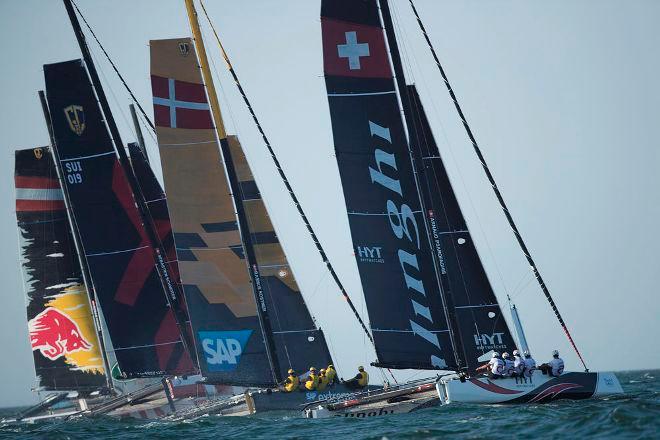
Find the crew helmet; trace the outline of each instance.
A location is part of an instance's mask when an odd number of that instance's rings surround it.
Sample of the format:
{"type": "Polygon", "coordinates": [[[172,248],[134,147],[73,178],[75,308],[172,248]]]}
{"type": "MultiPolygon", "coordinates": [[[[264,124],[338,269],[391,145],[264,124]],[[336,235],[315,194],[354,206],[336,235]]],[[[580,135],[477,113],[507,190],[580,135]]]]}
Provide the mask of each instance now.
{"type": "Polygon", "coordinates": [[[292,369],[289,369],[288,372],[288,374],[293,374],[296,372],[292,369]]]}
{"type": "Polygon", "coordinates": [[[310,366],[309,371],[316,371],[316,368],[315,367],[311,367],[310,366]]]}
{"type": "Polygon", "coordinates": [[[320,368],[320,373],[322,373],[322,374],[326,372],[326,369],[322,368],[321,370],[320,368]]]}
{"type": "Polygon", "coordinates": [[[553,350],[552,353],[553,357],[558,357],[559,355],[559,354],[558,350],[553,350]]]}
{"type": "Polygon", "coordinates": [[[327,368],[329,369],[330,368],[334,368],[333,364],[329,364],[327,368]]]}
{"type": "Polygon", "coordinates": [[[504,352],[506,353],[503,353],[502,357],[505,359],[509,358],[510,357],[508,352],[504,352]]]}
{"type": "Polygon", "coordinates": [[[360,371],[364,371],[364,367],[363,366],[359,366],[358,369],[360,371]]]}
{"type": "Polygon", "coordinates": [[[523,353],[524,357],[529,357],[531,356],[529,351],[527,350],[526,349],[523,353]]]}
{"type": "Polygon", "coordinates": [[[517,349],[513,351],[513,356],[520,356],[520,354],[519,349],[518,351],[517,349]]]}
{"type": "Polygon", "coordinates": [[[495,358],[500,357],[500,353],[495,351],[492,354],[492,358],[495,358]]]}

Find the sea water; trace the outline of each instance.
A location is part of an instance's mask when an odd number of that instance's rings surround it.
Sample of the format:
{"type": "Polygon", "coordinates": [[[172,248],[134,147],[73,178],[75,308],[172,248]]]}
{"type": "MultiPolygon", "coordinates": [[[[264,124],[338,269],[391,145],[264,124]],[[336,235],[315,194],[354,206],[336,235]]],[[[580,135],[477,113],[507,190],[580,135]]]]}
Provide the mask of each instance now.
{"type": "MultiPolygon", "coordinates": [[[[45,422],[28,425],[0,426],[0,438],[69,439],[172,439],[187,440],[233,438],[254,439],[369,439],[522,438],[531,439],[548,438],[579,439],[592,438],[638,438],[643,439],[660,438],[660,370],[617,373],[624,390],[625,395],[608,398],[577,401],[559,401],[548,404],[516,405],[478,405],[456,404],[422,410],[413,413],[368,419],[341,418],[317,419],[303,419],[299,415],[270,413],[245,417],[231,417],[209,416],[192,422],[122,421],[107,418],[78,420],[69,422],[45,422]]],[[[16,410],[2,410],[0,417],[7,416],[16,410]]]]}

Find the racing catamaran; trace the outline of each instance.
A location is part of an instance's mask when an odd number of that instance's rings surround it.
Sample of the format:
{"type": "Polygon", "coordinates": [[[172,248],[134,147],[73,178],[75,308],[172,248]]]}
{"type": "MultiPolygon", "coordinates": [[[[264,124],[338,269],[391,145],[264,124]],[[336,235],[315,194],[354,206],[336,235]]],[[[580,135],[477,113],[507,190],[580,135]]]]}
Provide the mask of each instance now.
{"type": "MultiPolygon", "coordinates": [[[[438,380],[436,397],[443,403],[462,401],[490,403],[507,402],[543,402],[564,398],[577,399],[623,392],[615,375],[609,373],[574,372],[553,379],[537,371],[528,381],[509,379],[494,381],[479,377],[475,370],[494,351],[512,351],[517,346],[484,269],[451,184],[415,86],[406,82],[388,0],[355,2],[348,0],[323,0],[321,10],[324,68],[337,161],[342,181],[353,242],[378,360],[371,365],[387,368],[454,371],[438,380]]],[[[391,403],[392,390],[383,390],[381,399],[369,392],[347,400],[309,406],[306,417],[347,416],[366,417],[413,410],[430,405],[425,398],[417,406],[409,403],[436,381],[430,380],[424,385],[401,385],[397,403],[391,403]]],[[[435,59],[475,149],[518,240],[545,294],[576,352],[582,358],[518,231],[469,128],[434,50],[435,59]]],[[[421,19],[416,15],[428,41],[421,19]]]]}

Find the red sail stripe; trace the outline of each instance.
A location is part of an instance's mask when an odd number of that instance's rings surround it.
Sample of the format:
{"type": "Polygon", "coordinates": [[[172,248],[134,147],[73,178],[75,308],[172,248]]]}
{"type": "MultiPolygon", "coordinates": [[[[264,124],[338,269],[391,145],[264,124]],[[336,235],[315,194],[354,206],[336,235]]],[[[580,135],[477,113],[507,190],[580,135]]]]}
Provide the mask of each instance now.
{"type": "Polygon", "coordinates": [[[65,209],[64,201],[60,200],[16,200],[16,212],[33,211],[37,211],[41,212],[46,211],[56,211],[65,209]]]}
{"type": "Polygon", "coordinates": [[[59,181],[55,178],[40,177],[30,176],[15,176],[15,188],[40,189],[60,189],[59,181]]]}

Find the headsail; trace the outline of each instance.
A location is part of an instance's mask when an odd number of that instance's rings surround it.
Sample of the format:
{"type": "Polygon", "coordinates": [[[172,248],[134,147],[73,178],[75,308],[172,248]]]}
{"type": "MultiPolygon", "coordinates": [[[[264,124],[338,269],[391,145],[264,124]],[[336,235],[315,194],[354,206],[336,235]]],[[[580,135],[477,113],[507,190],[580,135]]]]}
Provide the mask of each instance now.
{"type": "Polygon", "coordinates": [[[410,84],[407,88],[407,97],[410,103],[411,114],[409,119],[413,121],[410,133],[417,156],[417,163],[422,165],[418,170],[434,247],[441,269],[440,277],[451,315],[456,324],[456,343],[465,366],[471,371],[481,364],[477,359],[490,350],[501,351],[514,350],[515,344],[478,254],[446,171],[431,129],[415,86],[410,84]]]}
{"type": "Polygon", "coordinates": [[[406,140],[376,1],[323,0],[321,15],[325,75],[336,153],[346,201],[353,243],[380,365],[395,368],[416,368],[420,369],[451,368],[456,365],[443,304],[435,272],[418,191],[406,140]]]}
{"type": "Polygon", "coordinates": [[[15,151],[16,213],[19,231],[20,254],[26,298],[29,333],[39,388],[47,390],[63,390],[92,391],[103,387],[106,383],[102,355],[78,258],[69,226],[63,196],[50,149],[45,147],[15,151]]]}
{"type": "Polygon", "coordinates": [[[322,330],[318,329],[307,308],[292,271],[269,217],[268,213],[242,148],[237,138],[233,136],[228,137],[233,164],[239,183],[240,197],[245,208],[252,243],[254,247],[265,301],[271,316],[273,334],[281,377],[286,377],[289,368],[300,371],[312,366],[325,366],[332,363],[331,357],[322,330]]]}
{"type": "Polygon", "coordinates": [[[125,174],[118,161],[86,71],[80,60],[44,65],[48,100],[61,167],[93,284],[104,315],[120,369],[128,377],[143,377],[192,373],[195,369],[182,341],[175,319],[156,269],[154,251],[148,239],[125,174]]]}

